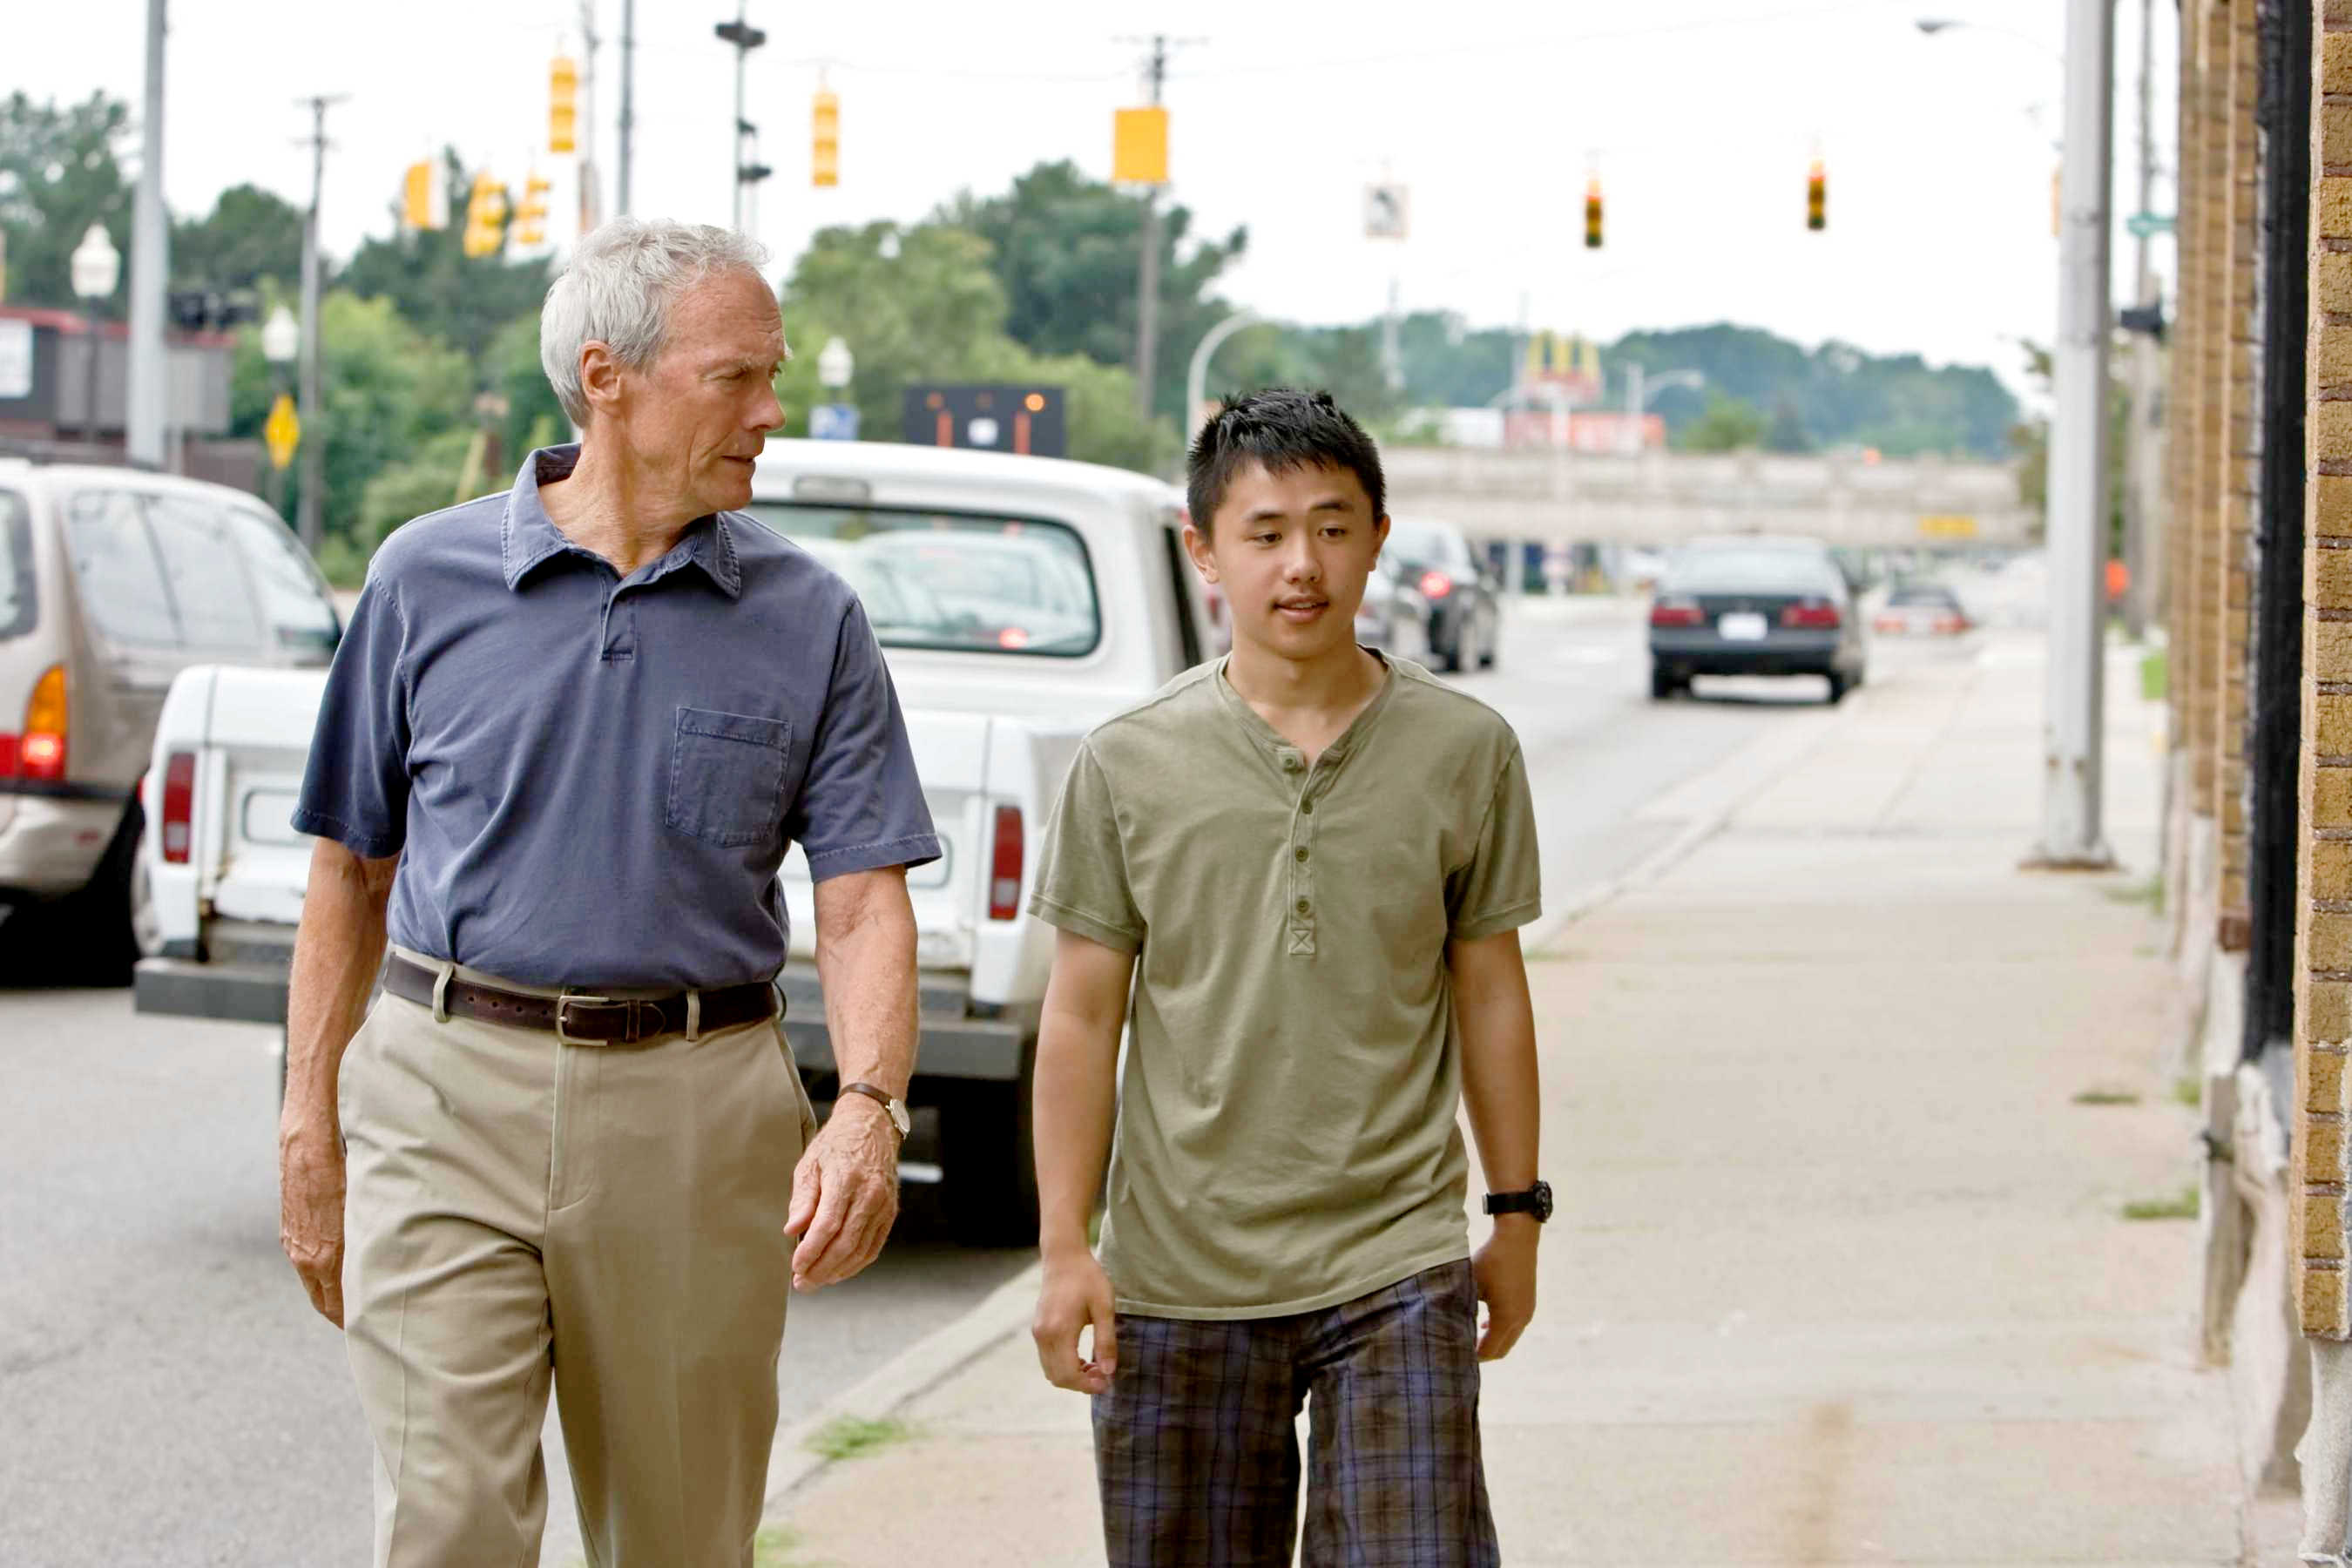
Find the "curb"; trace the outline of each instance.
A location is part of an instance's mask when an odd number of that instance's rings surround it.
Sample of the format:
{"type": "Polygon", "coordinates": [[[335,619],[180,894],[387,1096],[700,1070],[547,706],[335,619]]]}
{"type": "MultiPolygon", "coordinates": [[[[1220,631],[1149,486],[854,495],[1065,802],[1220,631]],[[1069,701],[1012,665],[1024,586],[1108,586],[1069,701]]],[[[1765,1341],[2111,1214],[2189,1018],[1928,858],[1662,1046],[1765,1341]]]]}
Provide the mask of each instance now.
{"type": "Polygon", "coordinates": [[[808,1442],[830,1424],[845,1417],[877,1421],[890,1416],[955,1374],[1030,1323],[1042,1278],[1042,1264],[1032,1263],[956,1319],[919,1340],[856,1384],[829,1398],[798,1421],[778,1430],[771,1449],[761,1525],[781,1522],[780,1509],[837,1463],[811,1449],[808,1442]]]}

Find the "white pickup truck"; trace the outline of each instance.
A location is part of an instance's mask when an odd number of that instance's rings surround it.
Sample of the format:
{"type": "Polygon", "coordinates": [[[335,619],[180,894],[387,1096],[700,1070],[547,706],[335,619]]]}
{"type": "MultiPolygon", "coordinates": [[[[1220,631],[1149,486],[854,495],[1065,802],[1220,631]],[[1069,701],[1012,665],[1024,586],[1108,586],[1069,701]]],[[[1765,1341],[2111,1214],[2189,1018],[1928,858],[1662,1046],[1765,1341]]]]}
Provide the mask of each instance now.
{"type": "MultiPolygon", "coordinates": [[[[957,1232],[975,1241],[1020,1241],[1035,1224],[1028,1094],[1053,934],[1023,914],[1040,830],[1077,741],[1092,725],[1223,647],[1218,614],[1181,551],[1181,492],[1136,473],[1052,459],[876,443],[777,441],[760,461],[750,514],[839,570],[859,592],[891,668],[944,857],[909,875],[921,970],[922,1038],[911,1103],[938,1111],[940,1178],[957,1232]]],[[[149,868],[162,952],[138,967],[137,1008],[147,1013],[284,1023],[287,966],[309,866],[310,842],[289,827],[324,675],[206,665],[184,671],[167,695],[143,786],[149,868]]],[[[813,896],[803,857],[793,849],[781,873],[793,925],[793,959],[780,977],[787,1033],[814,1098],[831,1099],[834,1065],[814,968],[813,896]]]]}

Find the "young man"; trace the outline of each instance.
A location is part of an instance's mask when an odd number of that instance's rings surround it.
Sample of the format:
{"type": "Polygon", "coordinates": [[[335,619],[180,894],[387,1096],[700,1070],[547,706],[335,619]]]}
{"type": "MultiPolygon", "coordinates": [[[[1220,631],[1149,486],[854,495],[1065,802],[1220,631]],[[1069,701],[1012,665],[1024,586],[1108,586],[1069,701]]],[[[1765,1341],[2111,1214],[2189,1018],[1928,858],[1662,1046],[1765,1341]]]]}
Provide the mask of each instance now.
{"type": "Polygon", "coordinates": [[[1533,1020],[1516,931],[1539,913],[1536,831],[1523,762],[1509,726],[1484,705],[1352,641],[1353,616],[1389,528],[1375,447],[1327,395],[1273,389],[1226,403],[1190,453],[1188,550],[1231,605],[1234,650],[1091,733],[1074,760],[1042,863],[1032,911],[1060,929],[1037,1056],[1035,1121],[1045,1279],[1034,1332],[1047,1378],[1092,1395],[1108,1560],[1118,1568],[1290,1563],[1297,1530],[1297,1413],[1312,1410],[1302,1563],[1381,1568],[1465,1568],[1499,1562],[1478,1447],[1478,1363],[1505,1355],[1533,1315],[1538,1237],[1551,1195],[1538,1177],[1538,1080],[1533,1020]],[[1465,1219],[1467,1163],[1455,1110],[1465,1100],[1497,1218],[1474,1256],[1465,1219]],[[1097,1262],[1087,1228],[1108,1162],[1108,1205],[1097,1262]],[[1132,986],[1133,1043],[1120,1069],[1132,986]]]}

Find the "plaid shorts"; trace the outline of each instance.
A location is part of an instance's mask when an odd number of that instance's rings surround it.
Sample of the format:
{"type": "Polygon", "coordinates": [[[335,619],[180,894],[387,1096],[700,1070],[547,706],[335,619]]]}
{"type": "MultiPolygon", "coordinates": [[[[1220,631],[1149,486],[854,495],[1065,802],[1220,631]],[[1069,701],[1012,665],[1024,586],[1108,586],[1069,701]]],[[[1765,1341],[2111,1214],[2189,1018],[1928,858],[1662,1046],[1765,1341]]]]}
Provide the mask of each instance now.
{"type": "Polygon", "coordinates": [[[1120,1315],[1117,1321],[1118,1372],[1093,1408],[1107,1548],[1111,1568],[1288,1568],[1297,1540],[1301,1568],[1492,1568],[1501,1561],[1485,1483],[1479,1439],[1475,1284],[1469,1262],[1436,1267],[1341,1305],[1295,1315],[1254,1320],[1199,1321],[1120,1315]],[[1299,1458],[1294,1425],[1303,1404],[1311,1412],[1304,1538],[1297,1533],[1299,1458]]]}

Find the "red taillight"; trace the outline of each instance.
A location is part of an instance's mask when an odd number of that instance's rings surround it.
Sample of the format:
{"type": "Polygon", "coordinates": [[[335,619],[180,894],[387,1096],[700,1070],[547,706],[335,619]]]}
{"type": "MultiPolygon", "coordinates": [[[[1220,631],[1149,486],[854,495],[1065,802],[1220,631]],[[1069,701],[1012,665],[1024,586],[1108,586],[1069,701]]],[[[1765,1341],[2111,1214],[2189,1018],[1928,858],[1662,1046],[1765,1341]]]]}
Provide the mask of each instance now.
{"type": "Polygon", "coordinates": [[[37,681],[25,712],[23,731],[17,743],[16,773],[26,780],[56,782],[64,780],[67,772],[68,713],[65,668],[61,665],[49,668],[37,681]]]}
{"type": "Polygon", "coordinates": [[[1700,607],[1694,602],[1680,599],[1668,598],[1658,600],[1652,607],[1649,624],[1654,627],[1691,627],[1704,625],[1706,617],[1700,607]]]}
{"type": "Polygon", "coordinates": [[[1024,851],[1023,816],[1016,806],[1003,805],[995,809],[990,887],[989,917],[992,921],[1011,921],[1017,918],[1024,851]]]}
{"type": "Polygon", "coordinates": [[[1813,629],[1834,629],[1842,626],[1842,616],[1835,604],[1820,600],[1808,600],[1788,605],[1782,612],[1781,623],[1784,627],[1813,629]]]}
{"type": "Polygon", "coordinates": [[[0,779],[12,779],[19,774],[19,737],[11,733],[0,733],[0,779]]]}
{"type": "Polygon", "coordinates": [[[1433,600],[1442,599],[1449,595],[1454,585],[1451,577],[1441,572],[1432,570],[1424,573],[1419,580],[1419,589],[1424,597],[1433,600]]]}
{"type": "Polygon", "coordinates": [[[167,761],[163,793],[162,848],[164,861],[183,865],[189,862],[192,842],[193,795],[195,774],[195,753],[183,751],[171,753],[167,761]]]}
{"type": "Polygon", "coordinates": [[[999,631],[996,640],[1001,648],[1010,651],[1015,651],[1026,648],[1031,639],[1024,628],[1008,626],[999,631]]]}

